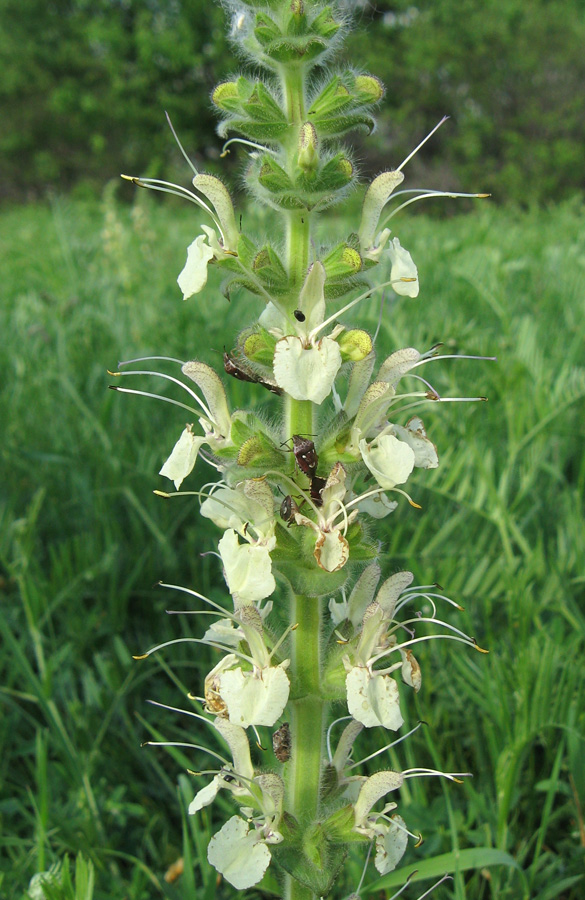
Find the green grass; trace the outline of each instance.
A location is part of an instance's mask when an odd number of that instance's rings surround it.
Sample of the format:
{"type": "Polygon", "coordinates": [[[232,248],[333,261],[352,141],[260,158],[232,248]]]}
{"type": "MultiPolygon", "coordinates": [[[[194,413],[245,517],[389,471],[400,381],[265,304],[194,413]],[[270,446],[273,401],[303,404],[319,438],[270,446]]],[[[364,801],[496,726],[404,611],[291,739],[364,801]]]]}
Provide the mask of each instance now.
{"type": "MultiPolygon", "coordinates": [[[[3,488],[0,510],[0,667],[1,894],[7,900],[21,900],[32,875],[71,857],[60,897],[84,900],[233,897],[205,863],[206,838],[230,804],[186,821],[185,804],[193,795],[194,779],[183,772],[204,764],[196,755],[139,746],[147,738],[189,739],[184,720],[145,703],[149,697],[178,706],[185,691],[198,687],[211,659],[178,648],[140,663],[130,659],[156,642],[187,634],[194,621],[164,615],[170,596],[150,586],[163,577],[219,598],[225,596],[215,558],[199,554],[214,548],[214,537],[200,523],[190,500],[165,502],[151,494],[161,484],[157,472],[184,424],[182,413],[162,403],[110,393],[106,369],[126,359],[151,353],[201,359],[216,366],[239,328],[258,312],[258,303],[242,295],[228,305],[211,279],[207,293],[183,305],[174,280],[197,228],[191,210],[170,202],[158,206],[140,194],[135,207],[118,207],[109,192],[102,206],[57,200],[50,205],[7,210],[0,217],[6,254],[2,265],[0,443],[3,488]],[[171,885],[163,881],[166,868],[183,854],[186,873],[171,885]]],[[[396,751],[397,766],[434,765],[475,774],[461,786],[414,779],[401,793],[401,813],[426,842],[404,860],[428,876],[433,857],[465,850],[456,880],[433,896],[482,900],[577,900],[582,896],[585,835],[584,654],[585,322],[585,213],[577,203],[521,215],[484,206],[474,214],[437,222],[418,217],[400,219],[396,231],[419,265],[421,296],[385,307],[378,353],[410,344],[424,350],[441,339],[450,352],[497,355],[499,362],[446,361],[429,364],[424,374],[444,396],[489,396],[488,404],[438,404],[425,415],[425,424],[440,453],[441,467],[416,477],[411,488],[423,511],[403,506],[384,523],[385,571],[408,565],[421,583],[438,580],[466,609],[449,617],[491,650],[488,657],[439,642],[419,654],[424,679],[416,710],[408,696],[412,724],[420,717],[430,724],[396,751]],[[497,865],[481,847],[510,853],[516,865],[497,865]]],[[[230,383],[234,405],[269,403],[260,388],[230,383]]],[[[352,319],[375,331],[380,304],[371,300],[352,319]]],[[[339,897],[356,888],[362,861],[351,859],[339,897]]],[[[257,231],[269,232],[270,222],[257,219],[257,231]]]]}

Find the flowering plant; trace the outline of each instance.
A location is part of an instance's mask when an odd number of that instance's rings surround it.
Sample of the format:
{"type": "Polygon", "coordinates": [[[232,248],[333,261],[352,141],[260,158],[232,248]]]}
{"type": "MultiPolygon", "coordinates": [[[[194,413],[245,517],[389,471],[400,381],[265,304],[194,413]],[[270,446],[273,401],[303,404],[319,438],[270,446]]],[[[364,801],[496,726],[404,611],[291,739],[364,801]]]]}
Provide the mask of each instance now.
{"type": "Polygon", "coordinates": [[[323,240],[318,231],[319,214],[343,200],[359,181],[352,154],[340,141],[349,131],[374,129],[373,108],[383,99],[384,89],[377,77],[354,69],[332,69],[329,62],[349,25],[341,4],[307,0],[269,0],[263,3],[231,3],[233,39],[255,70],[218,85],[211,98],[222,116],[220,135],[236,132],[249,151],[245,182],[255,201],[276,211],[283,225],[282,239],[261,241],[239,229],[231,195],[219,177],[194,170],[192,190],[155,179],[131,178],[139,186],[179,194],[203,209],[210,221],[190,245],[178,283],[185,300],[205,292],[210,265],[223,272],[226,299],[246,293],[260,300],[261,312],[232,342],[233,352],[224,354],[225,373],[270,391],[275,408],[272,420],[249,409],[231,410],[222,378],[204,362],[167,360],[169,372],[121,366],[117,376],[152,376],[169,380],[188,395],[187,401],[169,400],[190,415],[160,472],[182,495],[199,494],[201,514],[219,528],[218,553],[231,603],[225,608],[187,588],[174,587],[211,606],[219,616],[201,637],[179,639],[216,647],[223,655],[205,679],[200,712],[184,711],[211,726],[228,748],[231,760],[209,750],[221,763],[212,780],[197,791],[188,811],[194,816],[227,789],[239,809],[216,833],[208,846],[208,861],[238,890],[257,885],[273,862],[283,877],[286,898],[324,897],[331,891],[351,845],[373,845],[376,871],[385,875],[398,865],[411,834],[397,809],[397,793],[406,779],[428,775],[457,776],[424,769],[354,774],[353,748],[364,728],[395,732],[403,725],[396,675],[415,692],[421,688],[421,670],[413,651],[432,638],[448,638],[479,649],[473,639],[439,616],[436,602],[457,606],[433,585],[413,586],[414,574],[405,570],[382,577],[384,558],[372,524],[407,504],[419,506],[403,488],[415,468],[437,468],[440,458],[419,414],[420,408],[447,401],[484,398],[444,398],[417,371],[439,356],[439,345],[425,351],[401,347],[377,365],[374,335],[351,325],[346,315],[364,299],[387,288],[411,304],[421,290],[416,263],[387,226],[396,213],[415,200],[447,194],[424,190],[399,190],[409,158],[374,178],[365,191],[357,229],[337,241],[323,240]],[[180,490],[200,458],[216,472],[218,480],[201,492],[180,490]],[[261,747],[260,727],[273,730],[274,762],[252,762],[250,731],[261,747]],[[408,196],[386,215],[389,201],[408,196]]]}

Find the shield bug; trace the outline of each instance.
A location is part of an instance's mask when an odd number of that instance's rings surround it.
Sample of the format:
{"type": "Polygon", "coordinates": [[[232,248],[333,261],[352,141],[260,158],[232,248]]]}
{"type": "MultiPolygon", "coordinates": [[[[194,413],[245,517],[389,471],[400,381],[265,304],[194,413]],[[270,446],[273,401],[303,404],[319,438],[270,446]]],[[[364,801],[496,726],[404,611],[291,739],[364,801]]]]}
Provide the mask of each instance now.
{"type": "Polygon", "coordinates": [[[296,461],[301,471],[310,478],[314,477],[318,464],[318,457],[315,448],[314,442],[297,434],[292,435],[293,451],[296,461]]]}
{"type": "Polygon", "coordinates": [[[293,523],[295,514],[298,510],[298,506],[290,494],[284,497],[284,498],[280,506],[280,516],[289,526],[293,523]]]}
{"type": "Polygon", "coordinates": [[[310,495],[312,500],[316,506],[322,506],[323,502],[321,495],[321,493],[327,482],[324,478],[314,475],[313,476],[310,485],[310,495]]]}

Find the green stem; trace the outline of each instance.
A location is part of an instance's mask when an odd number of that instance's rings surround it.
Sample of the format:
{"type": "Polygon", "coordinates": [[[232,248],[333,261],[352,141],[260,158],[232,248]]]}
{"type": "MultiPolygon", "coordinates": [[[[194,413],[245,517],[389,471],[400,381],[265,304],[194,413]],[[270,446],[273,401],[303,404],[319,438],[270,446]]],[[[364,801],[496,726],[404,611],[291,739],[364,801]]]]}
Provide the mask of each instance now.
{"type": "Polygon", "coordinates": [[[300,288],[305,278],[309,262],[309,252],[311,233],[311,214],[305,210],[287,212],[286,219],[286,248],[289,276],[294,287],[300,288]]]}
{"type": "MultiPolygon", "coordinates": [[[[285,112],[289,125],[288,133],[282,144],[286,154],[286,167],[290,176],[294,177],[297,164],[299,132],[306,119],[305,104],[305,72],[303,66],[283,67],[280,74],[285,105],[285,112]]],[[[293,289],[300,288],[304,280],[308,266],[310,241],[311,217],[307,210],[294,210],[285,214],[286,228],[286,251],[289,275],[293,289]]]]}
{"type": "Polygon", "coordinates": [[[305,118],[305,72],[302,65],[295,65],[291,66],[283,66],[280,74],[285,104],[285,113],[289,122],[294,125],[298,125],[302,124],[305,118]]]}
{"type": "Polygon", "coordinates": [[[284,440],[289,440],[293,434],[298,434],[305,437],[310,437],[313,433],[314,422],[313,418],[314,406],[311,401],[301,401],[293,399],[290,395],[286,394],[284,398],[285,404],[284,440]]]}
{"type": "MultiPolygon", "coordinates": [[[[291,681],[295,688],[295,698],[288,704],[291,711],[291,755],[286,786],[286,808],[295,818],[303,828],[311,824],[319,814],[321,767],[325,721],[328,703],[320,696],[321,672],[321,650],[320,645],[322,602],[316,598],[294,595],[291,601],[291,621],[298,625],[294,634],[291,664],[291,681]]],[[[287,875],[286,884],[286,900],[314,900],[315,895],[309,889],[287,875]]]]}

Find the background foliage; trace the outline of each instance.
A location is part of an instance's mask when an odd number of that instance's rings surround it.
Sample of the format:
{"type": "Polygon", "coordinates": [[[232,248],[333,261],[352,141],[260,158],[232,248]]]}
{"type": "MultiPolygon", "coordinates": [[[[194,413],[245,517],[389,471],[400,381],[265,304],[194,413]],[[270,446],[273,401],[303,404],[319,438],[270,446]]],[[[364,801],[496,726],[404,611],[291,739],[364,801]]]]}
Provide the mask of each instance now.
{"type": "MultiPolygon", "coordinates": [[[[363,169],[372,172],[399,162],[445,113],[453,119],[411,169],[423,187],[491,191],[497,199],[525,204],[570,196],[585,187],[583,152],[585,144],[585,12],[582,0],[437,0],[360,2],[348,2],[355,15],[346,54],[382,78],[388,88],[377,136],[360,147],[363,169]]],[[[158,176],[177,155],[164,121],[163,110],[168,110],[187,147],[202,165],[213,166],[220,149],[208,94],[215,83],[235,68],[231,49],[225,38],[222,5],[201,0],[28,0],[0,0],[0,102],[3,117],[0,138],[0,196],[19,198],[46,193],[47,188],[80,185],[96,190],[119,171],[158,176]]]]}

